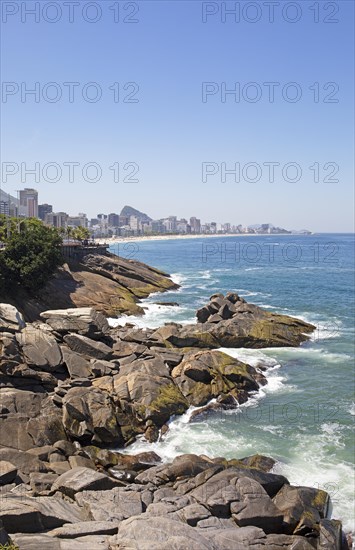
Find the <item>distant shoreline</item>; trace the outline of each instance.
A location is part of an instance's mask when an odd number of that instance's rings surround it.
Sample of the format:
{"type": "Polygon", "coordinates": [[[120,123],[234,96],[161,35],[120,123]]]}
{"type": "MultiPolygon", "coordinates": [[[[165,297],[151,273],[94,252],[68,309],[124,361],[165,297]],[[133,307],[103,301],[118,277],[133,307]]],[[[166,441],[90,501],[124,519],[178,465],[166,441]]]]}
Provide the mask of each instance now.
{"type": "Polygon", "coordinates": [[[110,244],[133,242],[156,241],[190,239],[222,238],[241,237],[286,237],[311,236],[307,234],[286,234],[282,233],[266,234],[246,233],[241,234],[205,234],[197,235],[193,234],[175,235],[140,236],[134,237],[135,236],[125,237],[113,237],[105,239],[98,239],[94,241],[99,244],[110,244]]]}

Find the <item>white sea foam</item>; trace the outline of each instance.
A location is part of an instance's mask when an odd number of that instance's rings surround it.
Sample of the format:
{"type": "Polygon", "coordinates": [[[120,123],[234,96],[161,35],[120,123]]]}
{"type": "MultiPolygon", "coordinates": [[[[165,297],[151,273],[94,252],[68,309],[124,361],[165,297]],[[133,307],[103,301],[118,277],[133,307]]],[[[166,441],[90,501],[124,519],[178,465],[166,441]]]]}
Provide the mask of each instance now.
{"type": "Polygon", "coordinates": [[[327,491],[330,495],[332,503],[332,517],[336,519],[342,519],[344,530],[348,532],[354,531],[354,485],[349,481],[354,479],[354,467],[349,463],[338,460],[328,451],[331,446],[342,447],[342,431],[336,423],[322,424],[320,433],[312,435],[295,434],[292,461],[278,463],[274,468],[274,472],[284,474],[289,480],[291,484],[309,486],[327,491]]]}
{"type": "Polygon", "coordinates": [[[211,273],[208,269],[207,271],[204,271],[200,272],[200,278],[205,279],[211,279],[211,273]]]}
{"type": "Polygon", "coordinates": [[[310,323],[316,326],[316,329],[310,336],[311,341],[328,340],[326,339],[339,338],[343,331],[343,324],[341,320],[336,317],[330,317],[326,319],[320,317],[313,314],[306,313],[300,314],[295,314],[296,317],[308,323],[310,323]]]}
{"type": "Polygon", "coordinates": [[[182,285],[186,279],[186,277],[184,274],[180,273],[174,273],[170,275],[173,282],[177,284],[182,285]]]}
{"type": "Polygon", "coordinates": [[[117,319],[108,318],[108,321],[111,327],[123,326],[127,323],[133,324],[140,328],[157,328],[163,325],[169,320],[172,321],[177,321],[182,324],[187,324],[195,321],[193,313],[191,316],[189,308],[178,306],[160,305],[142,301],[141,305],[145,310],[145,316],[135,316],[123,315],[117,319]]]}

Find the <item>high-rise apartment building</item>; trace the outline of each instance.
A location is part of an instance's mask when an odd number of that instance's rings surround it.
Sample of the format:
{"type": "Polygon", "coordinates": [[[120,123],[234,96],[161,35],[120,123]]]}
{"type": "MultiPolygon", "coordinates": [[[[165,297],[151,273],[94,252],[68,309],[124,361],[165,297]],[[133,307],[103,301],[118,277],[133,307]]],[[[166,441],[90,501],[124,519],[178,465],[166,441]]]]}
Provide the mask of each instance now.
{"type": "Polygon", "coordinates": [[[194,233],[199,234],[201,231],[201,221],[195,217],[191,217],[190,219],[191,233],[194,233]]]}
{"type": "Polygon", "coordinates": [[[38,205],[38,217],[43,221],[45,220],[45,216],[50,213],[53,212],[53,206],[48,204],[42,204],[38,205]]]}
{"type": "Polygon", "coordinates": [[[51,212],[51,213],[46,214],[44,222],[49,225],[57,228],[62,227],[67,227],[67,222],[69,217],[67,213],[61,212],[55,213],[51,212]]]}
{"type": "Polygon", "coordinates": [[[20,193],[20,214],[26,217],[33,217],[38,218],[38,193],[35,189],[29,188],[25,188],[24,190],[20,190],[19,195],[20,193]]]}

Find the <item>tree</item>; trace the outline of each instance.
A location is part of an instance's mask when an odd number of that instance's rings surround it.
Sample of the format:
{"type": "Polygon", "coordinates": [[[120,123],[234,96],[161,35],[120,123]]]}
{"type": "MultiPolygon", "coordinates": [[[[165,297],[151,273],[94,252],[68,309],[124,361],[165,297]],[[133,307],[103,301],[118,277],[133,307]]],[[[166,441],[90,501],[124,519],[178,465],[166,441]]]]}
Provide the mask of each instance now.
{"type": "Polygon", "coordinates": [[[88,229],[84,227],[80,226],[81,227],[76,227],[72,232],[72,236],[74,239],[81,240],[89,239],[90,235],[90,233],[88,229]]]}
{"type": "Polygon", "coordinates": [[[53,274],[57,267],[63,264],[63,259],[61,251],[61,246],[62,240],[57,230],[43,225],[41,221],[33,219],[24,221],[23,225],[18,226],[18,230],[11,233],[5,240],[6,245],[4,250],[0,252],[0,285],[2,289],[9,292],[13,292],[17,290],[19,286],[33,292],[43,287],[53,274]]]}

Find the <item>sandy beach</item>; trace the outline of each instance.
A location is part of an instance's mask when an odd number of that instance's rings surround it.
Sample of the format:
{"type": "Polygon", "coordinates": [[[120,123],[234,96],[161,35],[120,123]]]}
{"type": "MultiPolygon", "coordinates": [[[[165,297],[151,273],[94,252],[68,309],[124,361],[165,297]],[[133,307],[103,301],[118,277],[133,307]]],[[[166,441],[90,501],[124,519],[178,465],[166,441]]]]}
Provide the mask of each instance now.
{"type": "Polygon", "coordinates": [[[253,237],[279,237],[300,236],[297,234],[275,234],[240,233],[242,234],[204,234],[196,235],[192,234],[172,235],[143,236],[129,237],[114,237],[103,239],[96,239],[95,243],[102,244],[111,244],[133,242],[156,241],[184,239],[201,239],[212,238],[253,237]]]}

